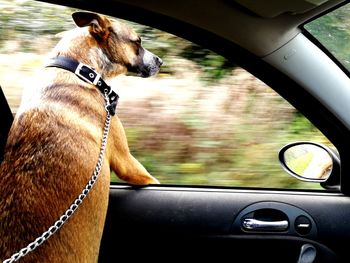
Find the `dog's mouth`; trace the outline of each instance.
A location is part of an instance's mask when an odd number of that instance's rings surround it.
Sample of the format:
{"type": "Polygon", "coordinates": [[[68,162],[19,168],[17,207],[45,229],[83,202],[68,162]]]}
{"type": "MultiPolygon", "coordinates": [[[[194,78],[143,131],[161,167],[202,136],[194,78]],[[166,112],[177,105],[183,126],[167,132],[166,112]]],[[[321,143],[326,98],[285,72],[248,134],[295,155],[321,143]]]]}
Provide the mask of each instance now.
{"type": "Polygon", "coordinates": [[[157,74],[158,73],[160,69],[160,65],[158,66],[154,66],[152,65],[146,68],[141,69],[139,73],[139,77],[140,76],[144,78],[150,77],[157,74]]]}
{"type": "Polygon", "coordinates": [[[138,65],[134,66],[129,66],[128,68],[128,72],[132,74],[130,75],[133,75],[145,78],[153,76],[157,74],[160,70],[160,68],[163,63],[161,59],[157,57],[155,57],[154,61],[151,63],[146,64],[142,63],[138,65]]]}
{"type": "Polygon", "coordinates": [[[136,64],[128,68],[129,72],[133,72],[138,74],[138,76],[145,78],[152,76],[158,73],[163,62],[159,57],[148,51],[148,50],[141,47],[139,51],[139,54],[138,59],[136,64]]]}

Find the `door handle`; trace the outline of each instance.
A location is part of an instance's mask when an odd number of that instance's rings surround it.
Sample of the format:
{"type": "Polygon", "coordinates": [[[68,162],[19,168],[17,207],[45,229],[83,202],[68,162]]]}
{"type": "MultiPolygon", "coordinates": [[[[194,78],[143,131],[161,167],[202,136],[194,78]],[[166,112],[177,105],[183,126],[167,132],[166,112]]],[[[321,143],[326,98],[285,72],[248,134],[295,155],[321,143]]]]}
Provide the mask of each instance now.
{"type": "Polygon", "coordinates": [[[316,253],[316,249],[313,245],[309,244],[304,244],[301,248],[300,254],[297,263],[313,263],[316,257],[317,251],[316,253]]]}
{"type": "Polygon", "coordinates": [[[289,224],[287,220],[273,221],[267,221],[259,220],[251,218],[245,218],[242,223],[242,227],[246,230],[253,231],[284,231],[288,229],[289,224]]]}

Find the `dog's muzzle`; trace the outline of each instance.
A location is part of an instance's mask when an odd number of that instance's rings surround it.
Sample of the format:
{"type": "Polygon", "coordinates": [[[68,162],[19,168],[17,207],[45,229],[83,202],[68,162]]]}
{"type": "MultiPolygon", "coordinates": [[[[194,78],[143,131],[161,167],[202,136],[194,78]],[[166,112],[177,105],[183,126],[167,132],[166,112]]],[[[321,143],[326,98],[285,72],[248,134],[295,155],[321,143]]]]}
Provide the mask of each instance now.
{"type": "Polygon", "coordinates": [[[134,72],[140,74],[141,77],[149,77],[154,75],[158,73],[163,62],[160,58],[149,51],[143,48],[142,49],[139,53],[139,57],[136,64],[128,69],[130,72],[134,72]]]}

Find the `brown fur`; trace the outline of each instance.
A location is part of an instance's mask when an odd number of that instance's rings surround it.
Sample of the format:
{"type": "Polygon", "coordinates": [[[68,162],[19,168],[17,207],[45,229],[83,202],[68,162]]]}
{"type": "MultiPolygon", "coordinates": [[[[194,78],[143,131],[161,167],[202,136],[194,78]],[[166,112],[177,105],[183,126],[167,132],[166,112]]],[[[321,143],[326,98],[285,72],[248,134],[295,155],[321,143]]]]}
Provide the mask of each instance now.
{"type": "MultiPolygon", "coordinates": [[[[4,260],[31,242],[49,228],[65,211],[80,193],[90,178],[95,167],[101,144],[102,134],[106,113],[104,107],[104,99],[95,87],[77,78],[73,73],[58,68],[47,68],[39,75],[42,80],[40,85],[29,88],[29,92],[23,96],[21,107],[15,119],[8,138],[5,157],[0,169],[0,259],[4,260]]],[[[110,178],[110,169],[115,171],[120,178],[132,184],[153,184],[158,183],[130,153],[123,127],[118,117],[113,116],[102,172],[94,187],[81,206],[62,228],[41,246],[23,258],[19,262],[75,262],[97,262],[100,242],[104,225],[108,202],[110,178]]],[[[145,52],[139,42],[139,38],[133,30],[120,23],[113,23],[105,17],[90,13],[77,13],[72,16],[79,28],[67,34],[54,50],[53,55],[64,55],[94,67],[105,79],[126,72],[129,67],[137,70],[146,59],[140,57],[145,52]]],[[[162,61],[154,55],[157,65],[148,67],[149,75],[155,74],[162,61]]],[[[146,76],[148,71],[143,69],[142,75],[146,76]]]]}

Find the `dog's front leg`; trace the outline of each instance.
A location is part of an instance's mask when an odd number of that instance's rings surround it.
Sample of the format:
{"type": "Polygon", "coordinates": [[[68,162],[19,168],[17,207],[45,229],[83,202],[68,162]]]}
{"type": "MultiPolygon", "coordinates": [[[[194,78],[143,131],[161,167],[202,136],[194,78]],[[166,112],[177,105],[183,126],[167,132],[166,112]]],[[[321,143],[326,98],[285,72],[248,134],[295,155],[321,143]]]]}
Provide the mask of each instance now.
{"type": "Polygon", "coordinates": [[[151,175],[149,173],[139,161],[133,156],[129,153],[129,155],[125,157],[122,161],[122,165],[117,167],[114,171],[117,173],[118,177],[127,182],[131,184],[140,185],[155,184],[159,184],[159,181],[151,175]],[[122,169],[118,168],[122,166],[122,169]]]}
{"type": "Polygon", "coordinates": [[[130,153],[127,140],[124,129],[118,117],[116,115],[112,121],[110,133],[110,140],[108,150],[108,155],[110,162],[111,169],[116,172],[117,176],[121,179],[131,184],[139,185],[154,184],[159,184],[159,181],[151,175],[149,173],[139,161],[130,153]]]}

